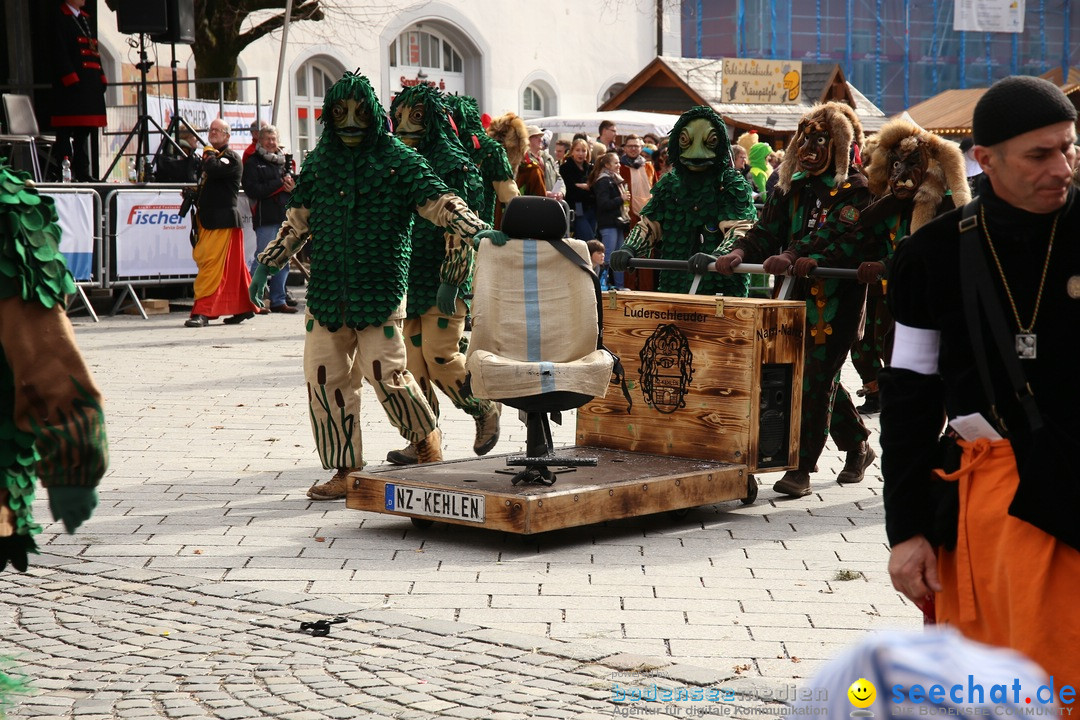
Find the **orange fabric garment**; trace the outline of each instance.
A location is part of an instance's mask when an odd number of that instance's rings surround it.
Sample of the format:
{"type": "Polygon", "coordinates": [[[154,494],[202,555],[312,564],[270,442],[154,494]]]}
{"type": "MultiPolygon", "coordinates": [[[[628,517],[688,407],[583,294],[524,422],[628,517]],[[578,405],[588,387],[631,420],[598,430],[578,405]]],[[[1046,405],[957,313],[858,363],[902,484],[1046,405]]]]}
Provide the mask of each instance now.
{"type": "Polygon", "coordinates": [[[950,624],[972,640],[1018,650],[1042,666],[1052,676],[1057,687],[1067,684],[1080,688],[1080,616],[1076,600],[1080,587],[1080,552],[1030,524],[1007,514],[1020,479],[1010,442],[981,439],[974,442],[959,441],[964,451],[960,470],[942,478],[959,482],[960,507],[957,545],[954,551],[938,550],[939,572],[944,591],[936,594],[937,622],[950,624]]]}
{"type": "Polygon", "coordinates": [[[244,260],[243,232],[241,228],[209,229],[203,228],[200,222],[198,242],[193,250],[193,257],[198,267],[198,272],[194,285],[195,302],[191,315],[204,315],[211,319],[224,315],[233,315],[252,312],[257,309],[250,301],[248,293],[251,277],[244,260]]]}

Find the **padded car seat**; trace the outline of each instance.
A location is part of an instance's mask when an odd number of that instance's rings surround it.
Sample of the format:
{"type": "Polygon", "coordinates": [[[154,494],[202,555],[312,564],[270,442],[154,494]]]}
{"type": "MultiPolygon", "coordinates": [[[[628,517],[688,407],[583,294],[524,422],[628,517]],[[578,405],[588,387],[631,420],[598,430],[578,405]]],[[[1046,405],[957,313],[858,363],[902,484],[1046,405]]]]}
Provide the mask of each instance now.
{"type": "Polygon", "coordinates": [[[511,239],[501,247],[484,238],[478,249],[472,308],[472,331],[466,361],[473,394],[519,409],[525,414],[527,430],[527,455],[508,458],[507,465],[526,467],[512,481],[515,485],[523,481],[550,485],[556,479],[549,466],[596,465],[596,458],[557,457],[553,452],[549,418],[561,423],[561,411],[579,407],[594,397],[604,397],[611,380],[615,358],[601,345],[602,317],[598,279],[592,270],[586,242],[567,238],[569,212],[564,202],[542,197],[524,196],[511,200],[503,214],[502,229],[511,239]]]}

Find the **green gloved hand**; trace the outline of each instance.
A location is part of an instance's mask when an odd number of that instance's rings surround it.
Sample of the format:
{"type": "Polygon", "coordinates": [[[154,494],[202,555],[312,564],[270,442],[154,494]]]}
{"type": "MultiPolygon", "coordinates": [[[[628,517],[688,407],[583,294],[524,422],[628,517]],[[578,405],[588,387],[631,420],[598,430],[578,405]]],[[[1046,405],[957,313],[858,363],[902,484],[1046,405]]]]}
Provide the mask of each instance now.
{"type": "Polygon", "coordinates": [[[611,253],[609,264],[612,270],[616,272],[623,272],[629,270],[629,261],[634,257],[634,253],[628,249],[622,248],[611,253]]]}
{"type": "Polygon", "coordinates": [[[458,287],[447,283],[441,283],[437,291],[436,304],[440,312],[445,315],[452,316],[457,312],[456,302],[458,294],[458,287]]]}
{"type": "Polygon", "coordinates": [[[98,503],[98,497],[95,489],[91,487],[77,486],[54,486],[47,488],[50,509],[55,520],[61,520],[69,534],[73,534],[78,527],[91,516],[98,503]]]}
{"type": "Polygon", "coordinates": [[[270,268],[262,263],[258,263],[249,286],[249,297],[252,303],[258,307],[263,307],[263,300],[268,284],[269,277],[275,272],[270,268]]]}
{"type": "Polygon", "coordinates": [[[486,238],[489,239],[494,246],[502,246],[506,244],[510,237],[500,230],[491,229],[487,229],[476,233],[473,238],[474,247],[478,247],[481,241],[486,238]]]}

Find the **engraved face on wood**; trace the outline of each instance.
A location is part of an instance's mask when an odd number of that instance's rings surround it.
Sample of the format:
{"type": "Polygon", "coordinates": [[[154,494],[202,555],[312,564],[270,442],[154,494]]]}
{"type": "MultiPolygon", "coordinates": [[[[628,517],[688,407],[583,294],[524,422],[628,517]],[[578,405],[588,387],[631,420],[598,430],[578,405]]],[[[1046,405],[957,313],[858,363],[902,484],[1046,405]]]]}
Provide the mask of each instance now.
{"type": "Polygon", "coordinates": [[[654,333],[647,339],[639,353],[641,364],[639,371],[640,383],[645,402],[661,413],[670,414],[686,405],[685,398],[693,373],[693,357],[687,338],[676,324],[659,325],[654,333]]]}

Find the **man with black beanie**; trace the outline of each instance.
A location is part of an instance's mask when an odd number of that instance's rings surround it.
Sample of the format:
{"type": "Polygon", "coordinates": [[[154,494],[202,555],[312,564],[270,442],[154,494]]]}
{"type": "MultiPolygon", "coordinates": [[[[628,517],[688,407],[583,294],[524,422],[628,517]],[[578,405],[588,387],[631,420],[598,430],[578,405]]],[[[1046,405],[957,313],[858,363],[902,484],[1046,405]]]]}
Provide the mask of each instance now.
{"type": "Polygon", "coordinates": [[[1080,472],[1071,451],[1080,439],[1080,383],[1075,382],[1076,332],[1080,325],[1080,210],[1073,178],[1077,163],[1076,109],[1056,85],[1035,77],[1009,77],[994,84],[977,103],[973,119],[974,156],[984,171],[973,203],[938,217],[900,245],[888,278],[887,301],[897,323],[892,364],[880,373],[882,463],[887,536],[892,547],[889,569],[893,585],[916,604],[935,607],[936,621],[952,625],[974,640],[1017,649],[1041,664],[1059,687],[1080,684],[1080,605],[1080,472]]]}

